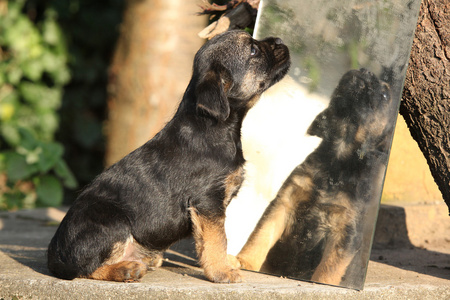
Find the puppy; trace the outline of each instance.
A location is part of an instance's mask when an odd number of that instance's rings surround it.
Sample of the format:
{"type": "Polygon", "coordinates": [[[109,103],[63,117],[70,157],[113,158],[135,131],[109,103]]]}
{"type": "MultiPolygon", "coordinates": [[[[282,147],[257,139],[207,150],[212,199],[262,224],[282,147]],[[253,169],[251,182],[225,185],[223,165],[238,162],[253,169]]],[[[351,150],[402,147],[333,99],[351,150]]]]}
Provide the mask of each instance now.
{"type": "Polygon", "coordinates": [[[192,78],[172,120],[151,140],[106,170],[83,190],[61,223],[48,247],[48,268],[56,276],[63,279],[84,278],[130,282],[139,280],[149,268],[162,266],[162,253],[177,241],[193,234],[200,264],[209,280],[220,283],[240,282],[239,268],[227,261],[227,242],[224,229],[225,209],[238,190],[243,180],[243,157],[240,137],[243,118],[262,93],[286,74],[290,65],[289,50],[279,38],[268,38],[259,42],[243,31],[231,31],[216,37],[205,44],[195,55],[192,78]]]}
{"type": "Polygon", "coordinates": [[[282,186],[274,200],[270,203],[247,242],[237,256],[242,268],[297,277],[330,284],[339,284],[355,254],[361,248],[363,220],[367,207],[376,206],[380,196],[383,178],[388,158],[388,152],[393,130],[393,119],[395,110],[391,105],[391,100],[387,84],[381,82],[369,71],[362,69],[347,72],[341,79],[333,94],[328,107],[318,115],[308,129],[308,134],[320,137],[322,141],[316,149],[306,157],[305,161],[294,169],[282,186]]]}

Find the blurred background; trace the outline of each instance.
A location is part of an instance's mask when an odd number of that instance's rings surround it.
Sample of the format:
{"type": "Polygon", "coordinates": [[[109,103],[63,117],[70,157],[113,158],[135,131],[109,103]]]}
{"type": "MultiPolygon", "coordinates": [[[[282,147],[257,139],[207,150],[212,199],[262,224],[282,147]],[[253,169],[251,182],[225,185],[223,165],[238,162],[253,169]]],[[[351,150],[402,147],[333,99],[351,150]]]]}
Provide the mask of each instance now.
{"type": "MultiPolygon", "coordinates": [[[[35,207],[68,205],[72,203],[80,189],[105,168],[145,142],[161,129],[173,114],[189,81],[194,54],[205,41],[197,36],[208,23],[208,16],[198,16],[200,0],[95,0],[0,0],[0,210],[12,210],[35,207]]],[[[412,139],[403,121],[399,117],[382,202],[429,202],[442,201],[442,197],[433,180],[425,160],[417,145],[412,139]]],[[[227,1],[213,1],[221,5],[227,1]]]]}
{"type": "Polygon", "coordinates": [[[188,83],[191,73],[193,56],[204,41],[196,35],[206,26],[207,17],[196,15],[200,10],[197,0],[184,1],[104,0],[0,0],[0,209],[32,208],[38,206],[57,206],[71,203],[79,190],[107,166],[118,160],[153,136],[172,115],[188,83]]]}

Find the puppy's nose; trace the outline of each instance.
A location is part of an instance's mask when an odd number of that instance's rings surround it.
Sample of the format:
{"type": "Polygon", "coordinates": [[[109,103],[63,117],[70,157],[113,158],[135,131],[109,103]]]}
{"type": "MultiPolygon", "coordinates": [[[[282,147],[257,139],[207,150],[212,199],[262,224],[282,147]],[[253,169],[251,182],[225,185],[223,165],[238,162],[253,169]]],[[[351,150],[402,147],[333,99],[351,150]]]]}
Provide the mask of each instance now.
{"type": "Polygon", "coordinates": [[[276,42],[274,43],[278,45],[283,44],[283,43],[282,39],[278,38],[277,39],[276,37],[274,42],[276,42]]]}

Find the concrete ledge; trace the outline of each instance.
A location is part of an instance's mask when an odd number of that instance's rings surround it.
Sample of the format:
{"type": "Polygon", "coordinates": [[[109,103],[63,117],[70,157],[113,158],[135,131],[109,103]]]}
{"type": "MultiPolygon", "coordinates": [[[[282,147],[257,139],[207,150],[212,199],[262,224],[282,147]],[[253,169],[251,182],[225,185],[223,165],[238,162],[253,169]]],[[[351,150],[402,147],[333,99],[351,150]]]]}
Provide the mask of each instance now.
{"type": "Polygon", "coordinates": [[[417,234],[412,243],[409,237],[408,226],[411,207],[383,207],[380,212],[377,235],[376,243],[377,247],[373,249],[364,291],[357,291],[244,271],[245,283],[224,285],[211,283],[204,279],[201,269],[197,268],[190,257],[189,241],[184,241],[185,245],[176,247],[169,253],[163,267],[146,275],[141,282],[128,284],[80,279],[69,281],[60,280],[51,276],[46,267],[45,251],[46,247],[56,228],[54,220],[58,220],[64,213],[54,209],[43,209],[10,213],[0,213],[0,299],[179,299],[344,299],[450,299],[450,219],[447,215],[445,205],[437,206],[440,211],[448,218],[428,218],[430,207],[414,208],[424,218],[419,218],[419,222],[434,223],[430,228],[439,228],[437,236],[425,233],[417,234]],[[400,225],[392,226],[399,222],[406,224],[400,240],[409,242],[398,243],[392,242],[392,236],[398,236],[400,225]],[[422,245],[416,245],[421,239],[429,242],[422,245]],[[388,237],[391,232],[388,227],[397,232],[388,237]]]}

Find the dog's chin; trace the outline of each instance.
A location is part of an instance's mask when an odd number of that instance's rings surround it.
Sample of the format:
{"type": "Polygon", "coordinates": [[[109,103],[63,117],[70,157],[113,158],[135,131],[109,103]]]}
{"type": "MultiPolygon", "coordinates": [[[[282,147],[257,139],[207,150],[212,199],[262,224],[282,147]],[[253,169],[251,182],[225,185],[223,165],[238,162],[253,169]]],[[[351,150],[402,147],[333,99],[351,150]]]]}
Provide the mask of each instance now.
{"type": "Polygon", "coordinates": [[[271,85],[272,85],[280,81],[288,72],[290,68],[291,64],[290,56],[288,48],[285,46],[280,49],[276,49],[275,56],[277,60],[277,64],[276,65],[273,69],[274,71],[272,72],[273,76],[271,81],[271,85]]]}
{"type": "Polygon", "coordinates": [[[274,85],[285,77],[289,71],[291,63],[290,64],[290,59],[287,59],[282,65],[278,67],[276,71],[272,73],[274,74],[271,80],[270,86],[274,85]]]}

